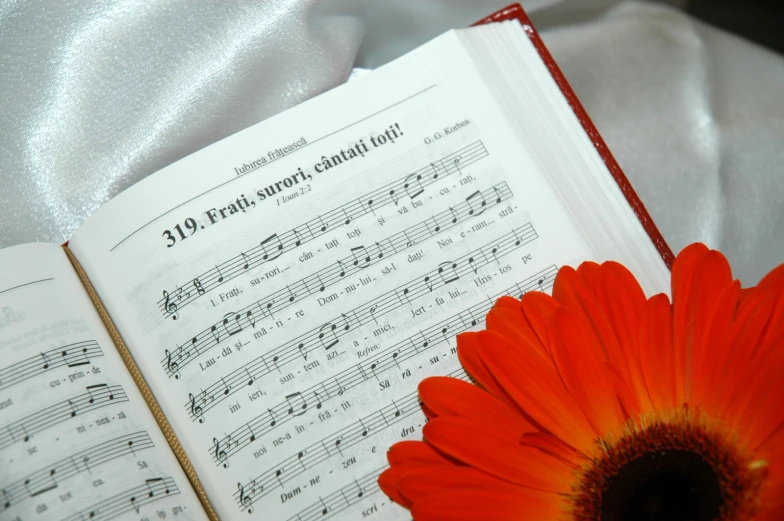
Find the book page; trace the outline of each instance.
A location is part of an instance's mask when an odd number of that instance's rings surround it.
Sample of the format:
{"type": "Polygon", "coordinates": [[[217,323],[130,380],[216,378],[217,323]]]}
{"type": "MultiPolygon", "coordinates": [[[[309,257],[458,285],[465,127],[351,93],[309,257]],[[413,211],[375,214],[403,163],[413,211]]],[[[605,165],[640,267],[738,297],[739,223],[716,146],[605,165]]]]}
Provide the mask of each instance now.
{"type": "Polygon", "coordinates": [[[404,58],[216,144],[157,173],[109,203],[78,231],[70,244],[110,312],[195,467],[217,512],[224,520],[409,519],[410,515],[381,494],[375,481],[386,466],[386,448],[402,439],[420,439],[424,421],[416,386],[426,375],[447,374],[464,378],[455,350],[455,335],[482,327],[485,315],[498,297],[550,289],[558,267],[588,259],[603,261],[584,239],[541,172],[535,156],[517,141],[452,32],[404,58]]]}
{"type": "Polygon", "coordinates": [[[22,521],[40,520],[53,521],[167,520],[200,521],[208,518],[109,337],[64,252],[57,245],[29,244],[0,251],[0,470],[0,517],[5,520],[22,521]]]}

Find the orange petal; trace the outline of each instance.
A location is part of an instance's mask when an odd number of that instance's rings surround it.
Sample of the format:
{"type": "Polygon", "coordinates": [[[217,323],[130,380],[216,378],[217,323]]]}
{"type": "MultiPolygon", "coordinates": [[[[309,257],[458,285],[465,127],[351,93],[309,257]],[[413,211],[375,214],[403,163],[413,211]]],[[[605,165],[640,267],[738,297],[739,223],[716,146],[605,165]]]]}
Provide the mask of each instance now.
{"type": "Polygon", "coordinates": [[[556,300],[563,306],[576,313],[580,319],[591,326],[590,330],[597,338],[603,349],[603,360],[607,360],[619,367],[625,367],[624,359],[618,357],[621,350],[611,324],[598,304],[596,297],[592,294],[574,269],[567,266],[560,269],[555,280],[553,294],[556,300]]]}
{"type": "Polygon", "coordinates": [[[552,434],[539,432],[524,433],[520,440],[521,444],[534,447],[552,456],[560,459],[574,469],[578,469],[584,460],[584,456],[552,434]]]}
{"type": "Polygon", "coordinates": [[[641,312],[639,331],[638,350],[643,378],[650,397],[655,408],[660,411],[665,411],[677,405],[675,391],[676,385],[675,381],[672,342],[672,320],[671,309],[668,297],[662,293],[649,298],[641,312]]]}
{"type": "Polygon", "coordinates": [[[400,493],[409,501],[414,504],[423,500],[432,495],[459,490],[469,491],[474,490],[481,490],[503,492],[514,494],[525,494],[527,489],[497,478],[473,468],[465,466],[439,466],[437,467],[418,467],[410,469],[397,481],[397,487],[400,493]]]}
{"type": "Polygon", "coordinates": [[[545,358],[549,358],[549,353],[539,340],[536,334],[526,319],[518,302],[517,309],[511,309],[507,307],[495,307],[491,309],[486,318],[487,329],[494,331],[505,337],[513,344],[525,349],[532,349],[539,353],[545,358]]]}
{"type": "Polygon", "coordinates": [[[522,486],[550,492],[568,492],[573,480],[571,469],[562,462],[532,447],[521,445],[511,441],[495,428],[477,423],[465,418],[453,417],[439,417],[427,423],[423,430],[424,438],[433,446],[456,459],[496,477],[522,486]]]}
{"type": "Polygon", "coordinates": [[[715,376],[719,373],[719,369],[724,367],[730,352],[730,342],[735,314],[740,297],[740,285],[739,281],[734,281],[725,287],[721,294],[717,297],[712,314],[707,323],[702,341],[695,347],[693,355],[692,391],[692,401],[696,404],[702,404],[709,414],[719,414],[719,409],[717,405],[715,389],[711,386],[715,385],[715,376]]]}
{"type": "Polygon", "coordinates": [[[728,354],[724,361],[719,361],[720,365],[715,365],[712,373],[711,400],[716,406],[718,411],[726,411],[726,414],[735,417],[738,411],[734,410],[742,403],[739,399],[746,396],[746,390],[742,386],[749,374],[756,374],[767,369],[751,357],[756,350],[769,321],[775,302],[772,293],[762,292],[751,297],[738,309],[729,340],[728,354]]]}
{"type": "Polygon", "coordinates": [[[482,491],[460,491],[445,493],[431,496],[424,500],[416,503],[412,509],[412,517],[417,521],[518,521],[522,520],[557,521],[562,513],[560,509],[560,499],[553,494],[538,493],[531,491],[524,494],[514,495],[502,492],[482,491]]]}
{"type": "Polygon", "coordinates": [[[640,316],[646,301],[644,293],[634,276],[623,266],[614,262],[605,262],[600,267],[595,292],[598,303],[611,324],[621,352],[610,354],[610,359],[622,361],[624,365],[614,367],[616,374],[623,376],[626,382],[625,388],[632,392],[624,404],[630,414],[637,414],[652,410],[653,406],[643,379],[637,349],[640,316]],[[635,409],[630,409],[632,403],[638,404],[635,409]]]}
{"type": "Polygon", "coordinates": [[[393,501],[405,507],[410,509],[413,503],[409,501],[398,491],[398,483],[403,474],[408,470],[408,467],[404,466],[401,467],[394,467],[387,469],[379,475],[378,482],[379,486],[384,493],[393,501]]]}
{"type": "Polygon", "coordinates": [[[427,406],[438,416],[456,416],[470,418],[477,422],[495,426],[502,432],[512,437],[515,442],[523,432],[533,432],[537,430],[515,410],[485,391],[476,386],[458,379],[447,377],[431,377],[422,381],[419,385],[419,392],[420,396],[427,406]]]}
{"type": "Polygon", "coordinates": [[[555,299],[549,295],[535,291],[524,294],[521,298],[521,307],[526,319],[537,336],[540,342],[549,353],[549,325],[553,314],[559,305],[555,299]]]}
{"type": "Polygon", "coordinates": [[[601,284],[601,266],[595,262],[589,261],[585,261],[580,264],[577,269],[577,274],[583,281],[590,291],[596,296],[598,293],[599,287],[601,284]]]}
{"type": "Polygon", "coordinates": [[[527,350],[515,349],[502,337],[491,331],[480,331],[478,352],[480,358],[509,396],[537,425],[559,437],[577,450],[584,451],[592,446],[596,433],[575,401],[565,388],[555,368],[541,359],[538,355],[527,350]]]}
{"type": "Polygon", "coordinates": [[[508,398],[479,357],[477,349],[479,344],[479,332],[460,333],[457,337],[457,351],[458,357],[465,371],[485,389],[496,397],[504,401],[508,402],[508,398]]]}
{"type": "Polygon", "coordinates": [[[520,301],[510,296],[504,295],[497,299],[494,304],[492,309],[507,309],[513,311],[520,312],[520,301]]]}
{"type": "Polygon", "coordinates": [[[757,287],[761,289],[780,292],[784,290],[784,264],[781,264],[769,272],[760,282],[757,287]]]}
{"type": "Polygon", "coordinates": [[[437,452],[430,446],[422,441],[407,440],[396,443],[390,447],[387,453],[387,458],[390,465],[395,466],[405,464],[434,465],[432,464],[450,464],[449,460],[437,452]]]}
{"type": "Polygon", "coordinates": [[[677,359],[684,361],[683,380],[683,392],[679,391],[679,397],[687,399],[691,398],[691,390],[693,385],[694,363],[694,351],[705,345],[703,341],[707,325],[712,315],[717,300],[723,291],[732,281],[732,274],[726,258],[719,252],[712,250],[702,255],[694,267],[692,277],[684,276],[682,287],[678,288],[678,296],[673,298],[673,341],[677,359]]]}
{"type": "Polygon", "coordinates": [[[784,408],[780,407],[784,399],[784,386],[781,379],[784,372],[784,337],[780,337],[776,343],[775,348],[766,350],[765,354],[757,359],[756,363],[750,364],[746,371],[740,371],[740,375],[727,384],[735,389],[728,408],[725,421],[730,429],[736,428],[753,447],[763,444],[784,422],[784,408]]]}
{"type": "Polygon", "coordinates": [[[597,433],[601,436],[620,429],[626,419],[623,414],[613,385],[604,363],[603,349],[585,323],[571,309],[561,308],[554,315],[551,345],[554,362],[564,384],[597,433]]]}

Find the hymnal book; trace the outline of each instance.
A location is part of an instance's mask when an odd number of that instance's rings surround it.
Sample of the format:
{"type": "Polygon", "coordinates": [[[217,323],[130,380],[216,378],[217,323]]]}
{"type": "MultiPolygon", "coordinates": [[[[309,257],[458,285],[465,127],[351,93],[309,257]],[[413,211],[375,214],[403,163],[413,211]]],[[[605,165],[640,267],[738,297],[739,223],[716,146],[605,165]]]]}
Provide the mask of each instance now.
{"type": "Polygon", "coordinates": [[[424,418],[417,393],[418,381],[435,374],[466,378],[456,355],[455,335],[480,327],[496,298],[551,288],[558,266],[613,259],[628,265],[648,292],[667,291],[672,255],[520,7],[512,6],[474,27],[447,32],[401,58],[172,164],[112,199],[77,230],[66,247],[36,243],[0,250],[0,514],[12,521],[205,520],[404,520],[410,515],[382,494],[376,480],[387,465],[385,450],[400,439],[420,439],[424,418]]]}

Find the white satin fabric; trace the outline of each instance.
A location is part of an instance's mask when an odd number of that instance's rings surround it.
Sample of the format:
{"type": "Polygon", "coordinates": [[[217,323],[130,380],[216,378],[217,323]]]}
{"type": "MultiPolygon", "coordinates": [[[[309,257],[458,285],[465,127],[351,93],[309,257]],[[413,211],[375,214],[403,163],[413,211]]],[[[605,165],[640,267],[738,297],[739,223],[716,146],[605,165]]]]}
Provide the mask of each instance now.
{"type": "MultiPolygon", "coordinates": [[[[108,0],[34,1],[0,0],[0,247],[36,240],[62,242],[100,205],[125,188],[162,167],[209,144],[344,82],[354,67],[374,68],[453,27],[463,27],[509,2],[496,0],[203,0],[108,0]]],[[[784,184],[782,180],[784,116],[784,61],[780,56],[700,23],[673,9],[652,4],[615,0],[533,0],[523,3],[564,72],[674,251],[697,239],[725,252],[745,284],[754,284],[768,268],[784,260],[784,184]]]]}

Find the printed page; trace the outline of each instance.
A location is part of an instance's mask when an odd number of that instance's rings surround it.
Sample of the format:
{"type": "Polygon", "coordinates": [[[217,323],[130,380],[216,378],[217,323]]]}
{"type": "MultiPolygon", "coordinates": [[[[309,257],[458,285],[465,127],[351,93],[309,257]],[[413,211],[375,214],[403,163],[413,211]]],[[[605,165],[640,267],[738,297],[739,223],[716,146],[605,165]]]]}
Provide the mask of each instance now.
{"type": "Polygon", "coordinates": [[[186,158],[143,181],[104,207],[78,231],[70,244],[103,299],[196,468],[219,515],[225,520],[407,519],[411,516],[380,493],[375,480],[386,465],[385,449],[402,439],[419,439],[425,419],[420,410],[416,386],[425,376],[448,374],[465,378],[456,356],[455,335],[482,327],[485,314],[499,296],[550,289],[558,266],[597,258],[540,172],[535,155],[512,138],[512,133],[452,32],[404,58],[186,158]]]}
{"type": "Polygon", "coordinates": [[[206,520],[206,516],[187,479],[125,367],[81,283],[61,247],[48,244],[29,244],[0,251],[0,470],[0,519],[17,521],[206,520]]]}

